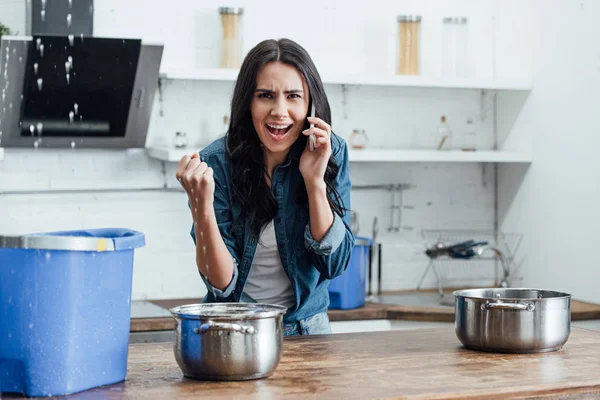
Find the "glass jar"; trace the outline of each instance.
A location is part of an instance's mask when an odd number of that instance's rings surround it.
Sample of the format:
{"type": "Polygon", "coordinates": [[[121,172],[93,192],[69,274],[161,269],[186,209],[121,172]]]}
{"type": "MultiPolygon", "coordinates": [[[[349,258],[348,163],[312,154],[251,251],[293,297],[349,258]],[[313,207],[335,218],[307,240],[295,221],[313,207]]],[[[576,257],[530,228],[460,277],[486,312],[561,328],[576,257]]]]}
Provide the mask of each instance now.
{"type": "Polygon", "coordinates": [[[463,139],[462,150],[465,151],[475,151],[477,148],[477,133],[474,121],[472,118],[468,118],[466,122],[466,127],[463,135],[463,139]]]}
{"type": "Polygon", "coordinates": [[[441,74],[444,77],[468,77],[468,19],[465,17],[443,17],[442,41],[441,74]]]}
{"type": "Polygon", "coordinates": [[[419,75],[419,61],[420,39],[420,28],[421,16],[415,15],[401,15],[397,17],[398,27],[398,42],[399,46],[398,51],[397,74],[410,75],[419,75]]]}
{"type": "Polygon", "coordinates": [[[368,137],[364,129],[363,130],[355,129],[351,132],[350,139],[350,144],[353,149],[365,149],[368,143],[368,137]]]}
{"type": "Polygon", "coordinates": [[[218,9],[221,16],[222,30],[221,57],[221,68],[227,68],[236,69],[241,66],[242,56],[241,29],[241,17],[244,9],[236,7],[222,7],[218,9]]]}
{"type": "Polygon", "coordinates": [[[188,143],[188,140],[187,136],[185,132],[176,132],[173,142],[174,147],[178,149],[182,149],[187,147],[188,143]]]}
{"type": "Polygon", "coordinates": [[[453,145],[452,140],[452,132],[444,114],[441,117],[441,122],[438,128],[437,137],[438,141],[437,146],[437,150],[451,150],[453,145]]]}

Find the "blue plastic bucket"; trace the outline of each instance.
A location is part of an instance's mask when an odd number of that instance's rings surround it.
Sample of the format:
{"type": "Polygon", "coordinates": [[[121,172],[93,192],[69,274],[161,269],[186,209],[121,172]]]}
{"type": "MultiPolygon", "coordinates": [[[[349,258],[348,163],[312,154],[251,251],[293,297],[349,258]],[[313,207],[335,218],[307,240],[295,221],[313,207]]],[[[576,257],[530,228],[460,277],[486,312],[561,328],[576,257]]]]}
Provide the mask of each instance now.
{"type": "Polygon", "coordinates": [[[350,260],[346,270],[343,274],[331,280],[328,288],[329,292],[330,302],[329,309],[352,309],[361,307],[365,305],[366,289],[366,275],[368,263],[368,255],[369,249],[373,242],[372,239],[364,237],[356,237],[350,260]]]}
{"type": "Polygon", "coordinates": [[[12,237],[0,236],[0,382],[0,392],[14,392],[33,397],[69,394],[124,380],[126,375],[130,322],[130,307],[132,284],[134,249],[145,245],[145,236],[139,232],[119,228],[43,233],[12,237]]]}

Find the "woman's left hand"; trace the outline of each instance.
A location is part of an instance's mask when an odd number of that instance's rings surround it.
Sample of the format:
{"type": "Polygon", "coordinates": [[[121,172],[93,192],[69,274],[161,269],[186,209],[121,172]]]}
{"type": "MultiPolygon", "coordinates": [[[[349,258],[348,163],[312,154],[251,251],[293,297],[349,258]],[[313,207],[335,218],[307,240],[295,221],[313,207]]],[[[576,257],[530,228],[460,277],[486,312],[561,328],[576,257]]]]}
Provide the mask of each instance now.
{"type": "Polygon", "coordinates": [[[306,185],[316,185],[324,183],[324,177],[327,165],[332,152],[331,139],[331,127],[324,121],[316,117],[314,118],[309,117],[308,121],[315,126],[302,132],[307,138],[306,146],[300,160],[299,168],[306,185]],[[315,138],[315,142],[314,151],[310,152],[310,136],[312,133],[315,138]]]}

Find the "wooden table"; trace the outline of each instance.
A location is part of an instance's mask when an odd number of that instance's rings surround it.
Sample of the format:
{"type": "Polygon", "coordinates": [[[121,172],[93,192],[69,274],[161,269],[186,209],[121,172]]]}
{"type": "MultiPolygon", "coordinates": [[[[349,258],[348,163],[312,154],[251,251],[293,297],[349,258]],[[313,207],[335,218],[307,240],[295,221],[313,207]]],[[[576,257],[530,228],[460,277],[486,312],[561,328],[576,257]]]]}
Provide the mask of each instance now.
{"type": "Polygon", "coordinates": [[[574,328],[568,341],[561,350],[550,353],[517,355],[477,352],[462,348],[452,328],[432,328],[407,331],[389,331],[286,338],[281,362],[273,375],[267,379],[239,382],[204,382],[184,378],[174,359],[171,343],[130,345],[128,376],[125,382],[72,395],[68,399],[190,399],[194,398],[211,399],[303,399],[308,398],[341,399],[397,398],[412,399],[519,399],[600,398],[600,332],[574,328]]]}

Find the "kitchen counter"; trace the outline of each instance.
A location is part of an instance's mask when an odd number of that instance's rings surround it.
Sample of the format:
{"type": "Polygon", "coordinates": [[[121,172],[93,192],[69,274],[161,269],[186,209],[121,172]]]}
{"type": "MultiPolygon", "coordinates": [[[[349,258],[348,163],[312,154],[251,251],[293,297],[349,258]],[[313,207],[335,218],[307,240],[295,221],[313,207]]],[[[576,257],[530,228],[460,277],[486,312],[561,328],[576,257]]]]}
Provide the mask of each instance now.
{"type": "Polygon", "coordinates": [[[455,335],[453,327],[404,331],[393,331],[311,336],[285,338],[281,363],[270,378],[253,381],[231,382],[205,382],[184,378],[174,359],[172,343],[130,345],[127,380],[123,382],[69,396],[73,399],[109,398],[114,399],[175,399],[208,398],[212,399],[299,398],[350,399],[384,398],[427,399],[462,399],[483,398],[487,399],[596,398],[600,397],[600,332],[573,328],[569,339],[563,348],[556,352],[532,354],[497,354],[473,351],[463,348],[455,335]]]}
{"type": "MultiPolygon", "coordinates": [[[[375,297],[366,303],[364,307],[348,310],[329,310],[328,314],[331,321],[351,321],[385,319],[392,320],[404,320],[438,322],[454,322],[454,306],[440,305],[438,295],[431,291],[406,291],[404,292],[391,292],[375,297]]],[[[132,302],[131,332],[144,332],[169,330],[173,329],[173,320],[168,309],[179,305],[200,303],[202,299],[172,299],[170,300],[152,300],[136,304],[132,302]]],[[[572,300],[571,305],[571,321],[596,320],[600,319],[600,305],[572,300]]],[[[448,294],[448,298],[454,298],[448,294]]]]}

